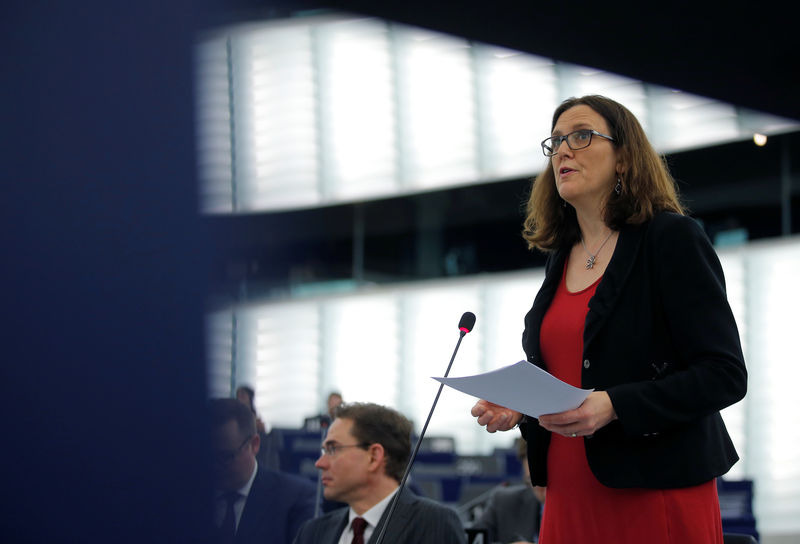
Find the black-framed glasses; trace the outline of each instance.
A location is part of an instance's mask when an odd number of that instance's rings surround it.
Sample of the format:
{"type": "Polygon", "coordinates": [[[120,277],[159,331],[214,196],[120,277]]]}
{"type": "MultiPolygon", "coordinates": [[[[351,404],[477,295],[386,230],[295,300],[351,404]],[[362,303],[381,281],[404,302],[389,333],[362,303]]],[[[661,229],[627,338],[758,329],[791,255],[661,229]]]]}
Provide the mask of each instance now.
{"type": "Polygon", "coordinates": [[[351,445],[342,445],[335,443],[328,443],[323,445],[320,449],[321,455],[327,455],[332,457],[336,455],[337,451],[341,449],[355,447],[365,449],[370,445],[366,443],[353,444],[351,445]]]}
{"type": "Polygon", "coordinates": [[[221,465],[225,465],[230,464],[233,460],[241,451],[244,446],[251,440],[253,436],[248,436],[238,447],[233,450],[222,450],[215,452],[214,457],[216,462],[221,465]]]}
{"type": "Polygon", "coordinates": [[[562,142],[566,141],[569,148],[574,151],[588,147],[591,143],[593,134],[599,136],[613,142],[614,139],[593,129],[580,129],[561,136],[554,136],[546,139],[541,142],[542,149],[545,156],[551,157],[557,154],[562,142]]]}

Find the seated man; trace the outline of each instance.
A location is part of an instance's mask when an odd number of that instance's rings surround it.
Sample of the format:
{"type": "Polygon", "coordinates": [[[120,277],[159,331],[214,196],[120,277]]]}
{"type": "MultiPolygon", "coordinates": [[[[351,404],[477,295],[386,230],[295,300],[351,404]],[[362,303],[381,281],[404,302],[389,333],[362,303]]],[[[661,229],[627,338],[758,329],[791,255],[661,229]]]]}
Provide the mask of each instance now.
{"type": "Polygon", "coordinates": [[[472,527],[488,529],[489,543],[516,544],[528,544],[537,540],[540,526],[541,508],[545,498],[545,488],[531,485],[529,468],[527,463],[526,444],[524,440],[520,438],[517,442],[517,457],[522,464],[524,483],[495,489],[488,501],[486,508],[472,527]]]}
{"type": "Polygon", "coordinates": [[[375,543],[382,529],[393,498],[398,501],[384,535],[384,544],[437,544],[464,543],[467,537],[456,512],[429,499],[418,497],[407,488],[398,495],[399,484],[410,456],[412,427],[409,420],[394,410],[374,404],[354,404],[341,405],[323,443],[322,453],[315,466],[320,469],[325,498],[346,503],[349,507],[336,510],[304,524],[295,540],[295,544],[375,543]]]}
{"type": "Polygon", "coordinates": [[[305,430],[313,432],[322,431],[324,440],[324,435],[327,429],[335,417],[335,412],[339,405],[343,404],[343,398],[340,392],[333,391],[328,395],[327,404],[327,412],[310,417],[305,418],[303,426],[305,430]]]}
{"type": "Polygon", "coordinates": [[[291,543],[301,524],[314,516],[316,489],[311,482],[299,477],[274,471],[258,465],[256,458],[261,443],[253,413],[247,406],[235,399],[213,399],[209,406],[213,448],[215,452],[215,483],[217,490],[214,521],[219,533],[218,542],[241,544],[270,543],[287,544],[291,543]]]}

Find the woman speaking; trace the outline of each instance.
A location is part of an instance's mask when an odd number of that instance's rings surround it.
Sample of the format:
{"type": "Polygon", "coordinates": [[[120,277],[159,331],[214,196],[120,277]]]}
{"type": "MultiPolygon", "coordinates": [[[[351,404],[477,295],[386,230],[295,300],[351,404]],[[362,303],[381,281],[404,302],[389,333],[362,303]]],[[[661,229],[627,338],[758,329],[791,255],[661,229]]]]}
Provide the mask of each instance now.
{"type": "Polygon", "coordinates": [[[571,385],[594,390],[577,409],[533,418],[484,400],[477,401],[471,414],[491,432],[519,427],[528,444],[528,461],[533,485],[546,486],[547,494],[540,535],[540,544],[595,542],[666,544],[722,543],[722,529],[715,480],[739,460],[718,411],[744,398],[748,378],[736,325],[726,297],[724,279],[719,260],[702,228],[684,213],[672,178],[636,119],[625,107],[603,96],[588,96],[566,100],[555,110],[550,135],[541,144],[549,165],[533,183],[523,234],[530,248],[548,252],[545,279],[525,319],[523,346],[528,360],[571,385]]]}

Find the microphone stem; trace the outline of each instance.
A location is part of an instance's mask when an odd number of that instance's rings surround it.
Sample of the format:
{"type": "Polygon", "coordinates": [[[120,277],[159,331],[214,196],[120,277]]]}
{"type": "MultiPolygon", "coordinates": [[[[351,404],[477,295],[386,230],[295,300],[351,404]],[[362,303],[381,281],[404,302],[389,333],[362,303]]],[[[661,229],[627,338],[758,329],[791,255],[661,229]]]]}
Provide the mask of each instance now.
{"type": "MultiPolygon", "coordinates": [[[[443,388],[444,384],[440,383],[437,393],[420,435],[417,440],[415,446],[396,493],[392,500],[379,536],[375,544],[381,544],[390,520],[399,498],[400,494],[404,488],[420,447],[422,441],[443,388]]],[[[458,350],[463,339],[466,334],[466,330],[461,330],[459,338],[452,355],[446,371],[443,377],[448,377],[451,368],[458,350]]]]}

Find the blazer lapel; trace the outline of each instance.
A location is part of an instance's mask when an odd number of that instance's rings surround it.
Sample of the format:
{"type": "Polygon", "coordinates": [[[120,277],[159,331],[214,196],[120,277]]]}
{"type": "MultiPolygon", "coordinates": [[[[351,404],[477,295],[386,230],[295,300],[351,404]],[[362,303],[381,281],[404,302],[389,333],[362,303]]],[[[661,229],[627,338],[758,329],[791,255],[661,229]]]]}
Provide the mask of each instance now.
{"type": "MultiPolygon", "coordinates": [[[[398,501],[389,524],[384,540],[386,542],[404,542],[402,537],[408,527],[410,512],[409,506],[415,499],[408,491],[404,489],[396,495],[394,499],[398,501]],[[391,531],[395,531],[393,535],[391,531]]],[[[387,518],[391,505],[390,501],[381,517],[367,544],[375,544],[381,531],[383,526],[387,522],[387,518]]]]}
{"type": "Polygon", "coordinates": [[[616,304],[634,265],[645,230],[641,225],[636,226],[626,226],[621,230],[615,250],[594,295],[589,302],[589,311],[586,318],[584,332],[584,350],[589,345],[602,326],[605,320],[611,313],[616,304]]]}
{"type": "MultiPolygon", "coordinates": [[[[602,326],[605,320],[611,313],[633,268],[646,228],[641,225],[625,226],[621,231],[615,250],[594,295],[590,301],[584,329],[584,350],[589,345],[602,326]]],[[[545,366],[540,354],[539,333],[544,316],[554,297],[563,273],[564,266],[569,250],[562,248],[553,253],[548,262],[545,279],[525,320],[525,334],[523,344],[529,361],[540,366],[545,366]]]]}
{"type": "Polygon", "coordinates": [[[545,273],[545,278],[536,296],[532,307],[525,319],[525,331],[523,337],[523,347],[528,356],[528,361],[541,367],[545,366],[540,353],[539,333],[543,318],[554,297],[560,281],[568,251],[560,249],[552,253],[547,262],[545,273]]]}
{"type": "Polygon", "coordinates": [[[244,539],[258,530],[259,524],[269,521],[276,511],[277,507],[275,495],[268,492],[278,484],[273,481],[272,474],[259,469],[249,493],[239,524],[237,531],[237,541],[240,536],[244,539]]]}
{"type": "Polygon", "coordinates": [[[337,544],[342,533],[345,529],[347,525],[350,511],[349,507],[342,507],[337,511],[335,515],[331,517],[330,530],[325,531],[327,538],[319,542],[322,544],[337,544]]]}

